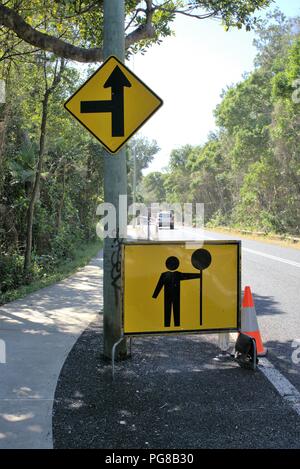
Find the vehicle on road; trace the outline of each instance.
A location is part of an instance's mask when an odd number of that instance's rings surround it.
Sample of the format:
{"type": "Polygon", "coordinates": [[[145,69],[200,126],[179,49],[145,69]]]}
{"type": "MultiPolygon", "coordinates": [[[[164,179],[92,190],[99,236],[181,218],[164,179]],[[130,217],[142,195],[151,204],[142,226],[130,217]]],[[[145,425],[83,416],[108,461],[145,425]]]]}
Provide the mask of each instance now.
{"type": "Polygon", "coordinates": [[[159,212],[157,216],[156,223],[157,228],[167,228],[173,230],[174,228],[174,211],[172,210],[168,210],[170,211],[163,211],[159,212]]]}

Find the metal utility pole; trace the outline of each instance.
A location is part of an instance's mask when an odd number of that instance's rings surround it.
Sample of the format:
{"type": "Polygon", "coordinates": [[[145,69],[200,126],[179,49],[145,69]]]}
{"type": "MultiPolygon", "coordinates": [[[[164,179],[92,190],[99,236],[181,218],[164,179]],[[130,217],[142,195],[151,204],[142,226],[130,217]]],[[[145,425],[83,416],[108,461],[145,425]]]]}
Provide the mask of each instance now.
{"type": "MultiPolygon", "coordinates": [[[[106,238],[104,242],[104,286],[103,290],[104,298],[104,356],[111,358],[113,345],[120,339],[122,326],[122,298],[120,269],[121,267],[121,257],[119,233],[119,214],[121,207],[119,207],[119,195],[127,195],[127,181],[126,158],[125,149],[121,149],[117,154],[111,155],[105,152],[104,161],[104,196],[105,202],[113,204],[116,210],[117,219],[116,222],[116,236],[114,239],[110,238],[106,238]]],[[[123,63],[125,59],[125,38],[124,27],[125,15],[124,0],[104,0],[104,59],[112,55],[116,56],[123,63]]],[[[116,358],[124,358],[127,354],[126,341],[124,339],[118,346],[116,350],[116,358]]]]}

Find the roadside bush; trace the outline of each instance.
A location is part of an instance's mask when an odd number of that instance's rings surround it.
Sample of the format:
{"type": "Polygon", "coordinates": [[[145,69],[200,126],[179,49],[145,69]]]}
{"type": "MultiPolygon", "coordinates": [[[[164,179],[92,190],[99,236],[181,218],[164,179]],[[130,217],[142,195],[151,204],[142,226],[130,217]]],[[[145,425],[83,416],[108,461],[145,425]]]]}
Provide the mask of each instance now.
{"type": "Polygon", "coordinates": [[[24,260],[23,256],[16,253],[9,254],[7,253],[0,253],[0,291],[2,292],[19,287],[23,282],[23,264],[24,260]]]}
{"type": "Polygon", "coordinates": [[[83,243],[84,237],[83,231],[79,228],[75,229],[68,225],[63,225],[60,229],[57,235],[51,241],[51,256],[50,256],[53,260],[53,265],[59,264],[59,263],[74,259],[76,255],[76,251],[79,245],[83,243]]]}

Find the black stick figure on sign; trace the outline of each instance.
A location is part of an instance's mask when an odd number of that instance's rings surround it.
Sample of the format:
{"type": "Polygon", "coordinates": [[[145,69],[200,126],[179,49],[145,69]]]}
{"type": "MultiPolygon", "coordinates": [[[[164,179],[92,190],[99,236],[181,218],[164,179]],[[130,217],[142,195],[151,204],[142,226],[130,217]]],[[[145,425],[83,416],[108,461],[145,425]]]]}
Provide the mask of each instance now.
{"type": "Polygon", "coordinates": [[[164,323],[165,327],[170,327],[172,311],[173,309],[174,325],[176,326],[180,326],[180,281],[185,280],[201,278],[201,274],[189,273],[183,273],[178,271],[179,261],[177,257],[171,255],[166,261],[167,272],[163,272],[160,277],[157,284],[152,297],[156,299],[163,287],[164,289],[164,323]]]}
{"type": "Polygon", "coordinates": [[[209,267],[211,263],[211,256],[209,252],[207,250],[203,249],[199,249],[195,251],[194,251],[192,255],[191,260],[192,264],[195,269],[200,270],[200,324],[202,327],[203,321],[203,304],[202,299],[203,301],[203,270],[209,267]]]}

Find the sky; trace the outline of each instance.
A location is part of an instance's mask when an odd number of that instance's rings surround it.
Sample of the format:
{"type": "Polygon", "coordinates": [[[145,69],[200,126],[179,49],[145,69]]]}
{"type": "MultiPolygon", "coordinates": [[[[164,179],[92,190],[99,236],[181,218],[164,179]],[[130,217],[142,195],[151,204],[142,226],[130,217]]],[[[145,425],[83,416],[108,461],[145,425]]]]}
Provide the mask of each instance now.
{"type": "MultiPolygon", "coordinates": [[[[165,39],[160,46],[153,46],[144,56],[140,54],[136,55],[127,63],[128,67],[162,99],[164,104],[142,128],[137,134],[157,141],[161,149],[150,166],[144,170],[144,174],[154,171],[162,171],[168,164],[169,156],[172,149],[188,144],[196,145],[205,143],[209,132],[215,129],[213,110],[221,100],[220,96],[223,89],[242,80],[243,73],[253,71],[253,61],[257,51],[253,45],[254,33],[243,30],[234,30],[230,32],[226,32],[217,20],[198,20],[179,15],[174,23],[175,36],[165,39]]],[[[287,16],[295,16],[300,14],[300,0],[275,0],[272,9],[277,5],[287,16]]]]}

